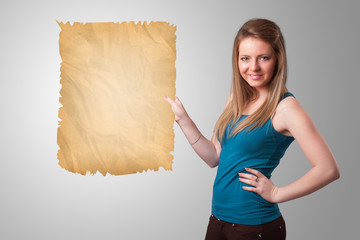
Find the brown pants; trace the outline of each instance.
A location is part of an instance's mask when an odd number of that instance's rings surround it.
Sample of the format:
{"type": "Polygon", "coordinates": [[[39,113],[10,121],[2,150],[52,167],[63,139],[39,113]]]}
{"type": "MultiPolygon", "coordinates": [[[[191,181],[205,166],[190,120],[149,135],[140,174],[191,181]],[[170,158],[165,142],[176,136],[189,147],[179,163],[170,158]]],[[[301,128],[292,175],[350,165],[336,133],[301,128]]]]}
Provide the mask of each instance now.
{"type": "Polygon", "coordinates": [[[260,225],[250,225],[234,224],[230,223],[220,220],[216,219],[213,215],[211,215],[208,226],[206,235],[205,240],[256,240],[286,240],[286,228],[284,220],[282,216],[273,221],[260,225]]]}

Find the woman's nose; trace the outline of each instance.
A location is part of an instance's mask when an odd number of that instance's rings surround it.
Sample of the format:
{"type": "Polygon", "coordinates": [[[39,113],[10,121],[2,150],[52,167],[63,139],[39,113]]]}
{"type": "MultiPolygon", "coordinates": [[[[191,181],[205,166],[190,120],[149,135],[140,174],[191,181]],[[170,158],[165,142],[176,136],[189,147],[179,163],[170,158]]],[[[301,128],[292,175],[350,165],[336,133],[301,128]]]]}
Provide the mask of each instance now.
{"type": "Polygon", "coordinates": [[[252,61],[252,62],[250,67],[251,71],[258,71],[260,68],[259,64],[257,60],[256,60],[252,61]]]}

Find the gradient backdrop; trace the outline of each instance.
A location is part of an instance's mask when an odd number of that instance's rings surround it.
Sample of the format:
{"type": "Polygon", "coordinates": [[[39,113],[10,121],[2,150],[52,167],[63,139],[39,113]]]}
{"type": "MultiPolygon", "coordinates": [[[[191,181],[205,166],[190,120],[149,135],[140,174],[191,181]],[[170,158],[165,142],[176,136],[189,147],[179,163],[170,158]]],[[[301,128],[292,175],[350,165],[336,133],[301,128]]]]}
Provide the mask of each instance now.
{"type": "MultiPolygon", "coordinates": [[[[359,1],[234,1],[159,1],[135,0],[65,1],[3,1],[0,5],[0,67],[0,107],[1,111],[0,126],[0,239],[8,240],[19,239],[123,239],[127,240],[148,239],[203,239],[210,214],[213,181],[217,170],[209,168],[192,150],[179,128],[175,123],[175,145],[173,171],[151,172],[121,176],[102,175],[86,176],[71,173],[58,166],[57,153],[57,138],[60,80],[59,27],[56,21],[87,22],[166,21],[177,26],[176,89],[188,112],[205,136],[210,138],[215,123],[222,110],[230,90],[231,74],[231,55],[233,40],[239,27],[249,18],[264,17],[276,21],[281,28],[287,44],[289,67],[288,86],[311,116],[330,146],[340,165],[341,175],[340,180],[309,196],[279,205],[287,222],[288,240],[315,239],[355,239],[358,233],[360,210],[358,176],[360,148],[359,83],[359,34],[359,1]]],[[[274,175],[273,181],[280,186],[290,183],[304,174],[310,167],[297,143],[293,143],[274,175]]]]}

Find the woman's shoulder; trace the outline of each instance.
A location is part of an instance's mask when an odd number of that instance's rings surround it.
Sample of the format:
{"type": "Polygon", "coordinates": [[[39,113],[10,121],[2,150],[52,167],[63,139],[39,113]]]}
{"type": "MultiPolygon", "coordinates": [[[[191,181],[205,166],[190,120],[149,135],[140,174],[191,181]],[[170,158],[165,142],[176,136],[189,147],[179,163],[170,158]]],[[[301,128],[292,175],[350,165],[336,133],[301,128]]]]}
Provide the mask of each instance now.
{"type": "Polygon", "coordinates": [[[282,115],[286,114],[287,115],[291,112],[298,111],[302,109],[301,105],[300,104],[293,94],[289,92],[287,92],[279,103],[276,109],[276,114],[278,115],[282,115]]]}
{"type": "Polygon", "coordinates": [[[279,103],[276,109],[276,114],[281,121],[288,122],[296,122],[303,121],[309,118],[309,116],[300,103],[292,94],[290,96],[288,93],[288,96],[282,99],[279,103]]]}
{"type": "Polygon", "coordinates": [[[287,96],[289,97],[283,98],[279,103],[274,114],[272,121],[275,129],[279,131],[279,132],[284,131],[288,131],[293,127],[300,126],[306,124],[310,119],[310,117],[303,108],[299,102],[296,98],[292,96],[287,96]]]}

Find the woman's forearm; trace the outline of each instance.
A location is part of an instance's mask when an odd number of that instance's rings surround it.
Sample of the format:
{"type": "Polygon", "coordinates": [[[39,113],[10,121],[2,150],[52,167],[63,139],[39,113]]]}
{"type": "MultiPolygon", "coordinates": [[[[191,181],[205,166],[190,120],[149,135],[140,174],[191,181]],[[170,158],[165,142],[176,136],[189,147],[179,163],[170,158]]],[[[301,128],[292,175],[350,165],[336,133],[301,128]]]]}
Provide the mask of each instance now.
{"type": "Polygon", "coordinates": [[[200,158],[211,167],[215,167],[218,165],[219,157],[215,147],[213,143],[204,137],[191,119],[191,118],[187,116],[177,121],[180,127],[188,141],[200,158]]]}
{"type": "Polygon", "coordinates": [[[283,187],[278,188],[276,196],[276,202],[280,203],[281,202],[285,202],[294,199],[299,198],[314,192],[332,182],[340,177],[338,168],[335,164],[334,166],[323,167],[319,166],[315,166],[310,170],[306,174],[296,181],[290,184],[283,187]]]}
{"type": "Polygon", "coordinates": [[[215,144],[204,137],[198,129],[195,124],[188,115],[184,107],[179,99],[175,95],[175,101],[165,95],[164,96],[164,100],[170,104],[175,115],[175,120],[179,125],[183,132],[185,136],[195,151],[200,157],[203,160],[211,167],[217,166],[219,161],[219,153],[221,148],[218,142],[215,147],[215,144]]]}

